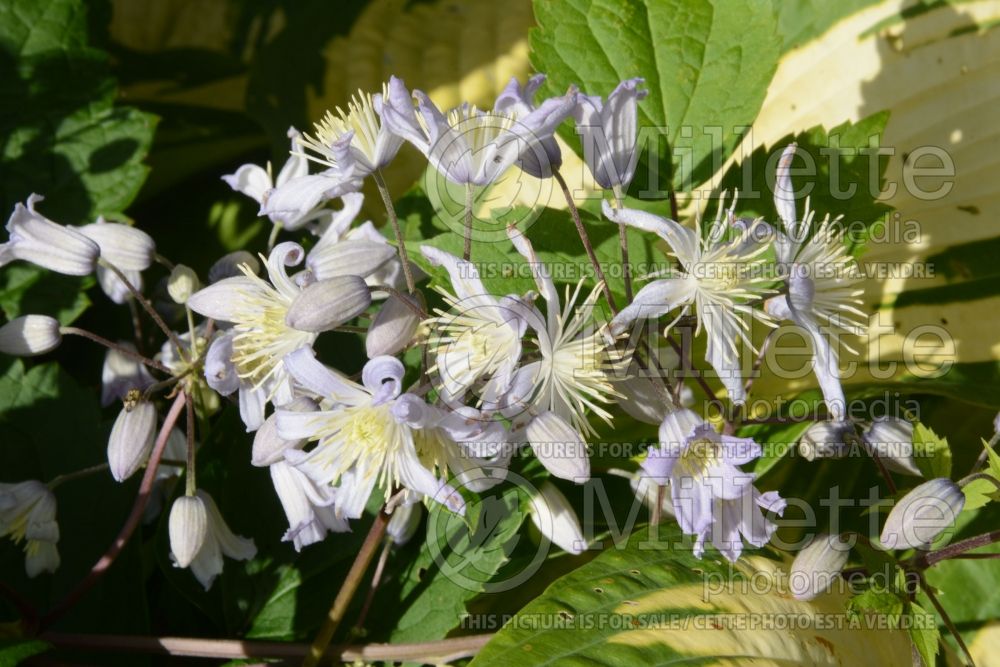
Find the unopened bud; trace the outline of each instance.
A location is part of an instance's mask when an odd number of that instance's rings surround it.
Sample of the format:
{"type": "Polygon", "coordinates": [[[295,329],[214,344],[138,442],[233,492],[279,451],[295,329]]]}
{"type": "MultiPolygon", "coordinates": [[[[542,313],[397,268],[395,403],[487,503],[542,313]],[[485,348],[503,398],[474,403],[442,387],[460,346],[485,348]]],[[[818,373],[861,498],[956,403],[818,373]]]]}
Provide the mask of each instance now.
{"type": "Polygon", "coordinates": [[[854,427],[850,422],[843,421],[819,421],[808,427],[801,437],[798,445],[800,453],[808,462],[820,458],[841,458],[847,455],[849,447],[847,440],[852,436],[854,427]]]}
{"type": "Polygon", "coordinates": [[[913,459],[913,425],[906,420],[890,416],[882,416],[875,419],[870,427],[863,432],[862,439],[868,451],[876,455],[888,469],[894,472],[915,476],[922,476],[913,459]]]}
{"type": "Polygon", "coordinates": [[[118,223],[107,223],[102,218],[95,223],[79,227],[79,232],[99,245],[101,258],[107,261],[123,271],[143,271],[149,267],[155,257],[155,242],[148,234],[130,225],[118,223]]]}
{"type": "Polygon", "coordinates": [[[536,456],[549,472],[557,477],[581,483],[590,477],[590,465],[585,443],[579,433],[563,418],[550,411],[546,411],[533,418],[526,427],[527,438],[536,456]]]}
{"type": "Polygon", "coordinates": [[[44,354],[58,347],[61,341],[61,337],[58,320],[44,315],[26,315],[14,319],[0,327],[0,352],[14,356],[23,357],[34,356],[44,354]]]}
{"type": "Polygon", "coordinates": [[[564,495],[551,482],[545,481],[531,499],[530,516],[533,523],[545,537],[568,553],[579,554],[587,547],[579,521],[575,512],[564,495]]]}
{"type": "Polygon", "coordinates": [[[848,559],[850,548],[848,541],[842,536],[832,536],[824,533],[816,536],[810,543],[797,554],[792,564],[789,581],[791,590],[796,599],[804,601],[811,600],[829,588],[833,581],[843,569],[848,559]]]}
{"type": "Polygon", "coordinates": [[[208,531],[208,513],[204,502],[198,495],[180,497],[175,500],[171,510],[168,522],[168,530],[171,552],[178,567],[188,567],[195,558],[205,542],[208,531]]]}
{"type": "Polygon", "coordinates": [[[357,276],[341,276],[312,283],[303,289],[293,301],[288,310],[285,321],[288,326],[303,331],[316,333],[330,330],[353,319],[366,310],[371,303],[371,292],[363,279],[357,276]]]}
{"type": "Polygon", "coordinates": [[[409,542],[415,533],[420,523],[422,506],[419,502],[400,506],[394,509],[385,531],[395,546],[401,546],[409,542]]]}
{"type": "Polygon", "coordinates": [[[880,537],[881,544],[888,549],[925,548],[929,545],[942,533],[955,523],[965,504],[965,496],[957,484],[946,478],[936,478],[919,485],[904,496],[892,509],[887,519],[880,537]]]}
{"type": "Polygon", "coordinates": [[[173,301],[179,304],[185,304],[190,296],[201,288],[196,272],[191,268],[181,264],[177,264],[172,270],[167,283],[167,291],[173,301]]]}
{"type": "MultiPolygon", "coordinates": [[[[367,356],[371,358],[382,355],[394,355],[406,347],[412,339],[420,323],[420,319],[414,309],[401,299],[391,295],[382,305],[369,327],[365,340],[367,356]]],[[[415,298],[407,296],[413,306],[418,306],[415,298]]]]}
{"type": "Polygon", "coordinates": [[[318,246],[311,251],[306,261],[307,267],[319,281],[334,277],[352,275],[367,277],[396,255],[395,249],[387,243],[361,239],[351,239],[318,246]]]}
{"type": "Polygon", "coordinates": [[[115,480],[121,482],[130,477],[147,461],[154,443],[157,416],[155,406],[149,402],[142,401],[132,405],[126,404],[118,415],[112,429],[107,448],[107,454],[111,473],[115,480]]]}

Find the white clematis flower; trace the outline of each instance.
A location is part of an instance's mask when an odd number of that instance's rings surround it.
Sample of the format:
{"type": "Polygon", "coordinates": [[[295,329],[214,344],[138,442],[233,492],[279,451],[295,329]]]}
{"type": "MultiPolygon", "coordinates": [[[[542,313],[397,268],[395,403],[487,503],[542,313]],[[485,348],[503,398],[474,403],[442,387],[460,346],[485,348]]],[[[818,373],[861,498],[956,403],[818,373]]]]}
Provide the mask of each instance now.
{"type": "Polygon", "coordinates": [[[632,321],[642,318],[657,318],[679,307],[683,314],[693,307],[697,316],[696,336],[703,328],[707,336],[706,360],[716,372],[734,403],[739,404],[746,400],[741,370],[740,347],[753,348],[746,319],[756,319],[768,325],[773,325],[768,316],[753,307],[753,303],[774,292],[763,286],[774,279],[765,272],[768,243],[759,242],[754,226],[743,228],[736,239],[727,240],[721,210],[704,240],[697,231],[670,220],[639,210],[613,208],[606,200],[603,205],[605,216],[614,222],[657,234],[668,244],[682,267],[675,275],[650,282],[638,292],[632,302],[611,321],[612,334],[621,334],[632,321]]]}
{"type": "Polygon", "coordinates": [[[60,564],[60,557],[56,546],[59,540],[59,527],[56,521],[56,498],[45,484],[33,480],[12,484],[0,484],[0,537],[8,536],[17,544],[25,540],[25,564],[27,575],[32,578],[43,572],[54,572],[60,564]]]}
{"type": "Polygon", "coordinates": [[[537,457],[554,475],[580,482],[589,476],[589,463],[585,449],[586,438],[597,433],[588,420],[589,414],[594,414],[611,426],[611,413],[604,407],[620,396],[611,384],[611,372],[625,360],[611,358],[617,354],[609,348],[611,342],[602,331],[594,330],[594,310],[601,285],[595,287],[579,308],[575,308],[582,288],[582,280],[571,294],[567,287],[565,303],[561,305],[558,292],[546,266],[539,261],[530,242],[518,229],[509,226],[508,234],[516,249],[532,266],[535,282],[546,304],[545,317],[533,306],[529,307],[528,326],[534,330],[541,359],[518,368],[506,392],[488,385],[485,404],[511,418],[514,429],[525,427],[527,434],[548,435],[549,429],[561,430],[549,416],[551,429],[532,428],[532,423],[550,412],[570,428],[574,436],[562,446],[546,451],[547,446],[556,443],[529,441],[537,457]]]}
{"type": "Polygon", "coordinates": [[[356,165],[360,175],[366,175],[381,169],[390,163],[403,143],[403,139],[391,132],[382,119],[383,99],[389,95],[388,84],[383,84],[381,93],[372,94],[360,91],[349,100],[347,112],[338,107],[335,113],[328,111],[322,120],[314,125],[314,136],[306,135],[302,141],[303,147],[314,153],[305,157],[321,164],[334,167],[342,162],[346,153],[356,165]]]}
{"type": "Polygon", "coordinates": [[[277,434],[284,439],[317,441],[312,451],[286,450],[285,458],[320,484],[337,486],[336,512],[338,517],[359,518],[376,485],[383,487],[386,501],[398,486],[438,501],[457,513],[464,512],[464,502],[455,489],[435,474],[448,475],[450,462],[461,457],[461,452],[447,452],[448,443],[438,438],[423,437],[420,430],[439,425],[442,414],[414,395],[402,393],[403,366],[396,358],[377,357],[366,364],[362,374],[363,385],[359,385],[330,370],[316,360],[309,349],[301,349],[285,357],[286,369],[302,387],[325,399],[331,407],[313,412],[297,412],[278,408],[276,412],[277,434]]]}
{"type": "Polygon", "coordinates": [[[438,374],[442,399],[449,404],[460,399],[480,379],[486,377],[497,395],[502,395],[508,390],[521,354],[521,339],[525,331],[530,313],[526,305],[516,297],[497,298],[487,292],[474,264],[430,246],[421,246],[421,252],[432,265],[444,267],[449,273],[454,294],[441,291],[450,311],[437,310],[437,315],[426,322],[433,331],[428,346],[434,357],[434,364],[430,370],[438,374]]]}
{"type": "MultiPolygon", "coordinates": [[[[293,127],[288,129],[288,136],[291,141],[291,154],[278,174],[276,178],[272,178],[270,163],[266,168],[250,163],[242,165],[232,174],[221,177],[232,189],[249,197],[264,207],[272,190],[282,187],[290,181],[308,175],[308,162],[301,154],[302,135],[293,127]]],[[[269,218],[276,224],[281,224],[285,229],[292,230],[299,229],[309,222],[326,215],[325,210],[314,207],[308,210],[291,213],[283,212],[270,213],[269,218]]]]}
{"type": "Polygon", "coordinates": [[[608,97],[605,103],[599,96],[579,95],[575,116],[577,131],[581,136],[584,150],[584,158],[595,180],[602,188],[620,190],[627,188],[633,177],[638,158],[637,144],[637,103],[645,98],[649,91],[638,89],[645,81],[641,78],[633,78],[621,82],[608,97]]]}
{"type": "Polygon", "coordinates": [[[809,209],[808,198],[802,220],[797,219],[790,175],[790,165],[797,146],[793,143],[783,151],[776,172],[775,202],[784,230],[776,235],[775,246],[779,265],[787,275],[788,295],[770,298],[766,304],[767,311],[777,319],[791,320],[808,334],[812,344],[814,358],[813,367],[831,418],[837,422],[846,419],[846,402],[840,379],[836,341],[840,334],[864,334],[866,316],[859,308],[863,291],[859,286],[862,276],[844,241],[842,232],[834,227],[840,217],[832,220],[828,216],[814,228],[814,212],[809,209]]]}
{"type": "Polygon", "coordinates": [[[290,307],[302,288],[287,275],[286,267],[300,263],[304,254],[301,246],[289,241],[277,245],[267,259],[268,283],[244,266],[244,275],[221,280],[192,295],[188,301],[188,307],[202,315],[220,321],[233,323],[233,327],[214,340],[205,360],[205,377],[211,387],[224,396],[239,390],[240,414],[249,431],[254,431],[263,424],[265,404],[270,401],[279,406],[289,403],[293,398],[291,378],[284,369],[283,358],[290,352],[313,345],[318,333],[298,330],[288,325],[286,318],[290,307]]]}
{"type": "Polygon", "coordinates": [[[585,550],[587,546],[578,517],[565,496],[551,482],[547,481],[542,484],[537,493],[532,494],[530,501],[530,516],[533,523],[545,537],[568,553],[578,555],[585,550]]]}
{"type": "Polygon", "coordinates": [[[62,274],[76,276],[88,275],[95,270],[100,253],[99,245],[85,236],[76,228],[58,224],[46,218],[35,210],[36,203],[44,199],[41,195],[31,194],[25,204],[17,203],[6,225],[10,240],[0,245],[0,267],[19,259],[62,274]]]}
{"type": "Polygon", "coordinates": [[[347,520],[338,516],[334,508],[336,497],[336,489],[326,485],[319,485],[301,470],[284,461],[278,461],[269,467],[273,484],[289,523],[289,528],[281,540],[292,542],[297,552],[304,547],[322,541],[328,532],[346,532],[350,529],[347,520]]]}

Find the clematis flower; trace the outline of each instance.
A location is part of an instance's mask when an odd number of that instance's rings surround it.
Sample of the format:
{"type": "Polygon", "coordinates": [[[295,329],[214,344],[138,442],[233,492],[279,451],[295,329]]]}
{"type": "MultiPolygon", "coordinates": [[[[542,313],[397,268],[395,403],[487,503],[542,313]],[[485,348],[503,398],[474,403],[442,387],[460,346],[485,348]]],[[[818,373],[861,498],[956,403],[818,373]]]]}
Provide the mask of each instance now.
{"type": "Polygon", "coordinates": [[[56,521],[56,498],[45,484],[33,480],[12,484],[0,484],[0,537],[8,536],[17,544],[25,540],[25,567],[28,576],[32,578],[43,572],[54,572],[60,564],[60,557],[56,546],[59,540],[59,527],[56,521]]]}
{"type": "Polygon", "coordinates": [[[107,453],[110,470],[114,479],[119,482],[126,480],[147,462],[153,447],[156,431],[157,412],[154,405],[147,401],[139,401],[134,404],[126,403],[116,419],[109,438],[107,453]]]}
{"type": "Polygon", "coordinates": [[[302,141],[302,148],[310,150],[313,154],[306,158],[334,168],[344,161],[345,155],[357,166],[359,175],[364,176],[381,169],[390,163],[397,153],[403,142],[402,138],[392,133],[382,119],[383,99],[388,96],[388,86],[384,83],[381,93],[371,94],[359,90],[348,103],[347,112],[338,107],[335,113],[328,111],[322,120],[314,125],[314,136],[306,135],[302,141]]]}
{"type": "Polygon", "coordinates": [[[281,221],[284,228],[298,229],[311,222],[319,221],[332,214],[328,210],[320,208],[328,201],[349,194],[358,192],[362,186],[362,178],[350,157],[345,157],[336,165],[316,174],[298,176],[278,185],[266,193],[259,213],[281,221]]]}
{"type": "Polygon", "coordinates": [[[230,530],[211,496],[203,490],[198,490],[195,495],[178,497],[174,502],[168,520],[168,529],[172,559],[176,567],[189,568],[207,592],[214,580],[223,570],[223,555],[236,560],[249,560],[257,554],[253,540],[236,535],[230,530]]]}
{"type": "Polygon", "coordinates": [[[291,541],[298,552],[304,547],[322,541],[328,532],[345,532],[350,529],[347,520],[338,516],[335,511],[336,490],[329,486],[319,485],[303,472],[285,461],[278,461],[269,467],[273,484],[289,523],[289,528],[281,541],[291,541]]]}
{"type": "Polygon", "coordinates": [[[679,526],[684,533],[695,536],[694,554],[701,558],[706,538],[730,561],[736,561],[742,552],[743,540],[758,548],[767,543],[777,527],[762,514],[761,508],[781,514],[784,510],[786,502],[775,492],[760,493],[753,485],[755,476],[738,468],[760,456],[762,448],[751,439],[720,435],[691,410],[682,409],[667,414],[659,430],[659,447],[651,449],[642,464],[645,474],[659,485],[669,483],[672,503],[679,526]]]}
{"type": "Polygon", "coordinates": [[[948,478],[935,478],[916,487],[899,500],[889,513],[880,536],[880,542],[886,549],[929,549],[931,543],[945,531],[954,526],[965,505],[966,499],[962,489],[948,478]]]}
{"type": "Polygon", "coordinates": [[[528,144],[519,157],[519,165],[522,170],[537,178],[546,178],[551,176],[553,171],[558,170],[562,163],[561,152],[554,135],[554,129],[564,120],[572,115],[577,106],[577,90],[573,88],[564,96],[547,100],[537,107],[534,102],[535,93],[546,80],[545,74],[536,74],[522,87],[519,81],[514,76],[497,98],[494,108],[498,113],[510,113],[519,121],[530,116],[542,108],[547,108],[552,116],[546,125],[552,127],[553,131],[538,137],[528,137],[528,144]]]}
{"type": "MultiPolygon", "coordinates": [[[[291,141],[291,153],[275,180],[273,180],[269,163],[266,169],[254,164],[243,164],[232,174],[221,177],[232,189],[245,195],[256,201],[261,207],[265,206],[273,190],[282,188],[288,182],[308,175],[308,161],[301,153],[303,137],[294,127],[288,129],[288,136],[291,141]]],[[[328,213],[314,204],[313,206],[268,212],[268,216],[273,223],[282,225],[286,230],[295,230],[328,213]]]]}
{"type": "Polygon", "coordinates": [[[818,535],[795,556],[789,575],[789,585],[795,599],[805,601],[811,600],[829,589],[848,561],[850,550],[850,541],[841,535],[832,536],[824,533],[818,535]]]}
{"type": "Polygon", "coordinates": [[[421,246],[420,251],[431,264],[444,267],[448,271],[454,293],[441,292],[451,311],[437,310],[437,315],[426,322],[431,328],[432,336],[428,344],[435,361],[430,372],[436,372],[440,380],[440,390],[443,400],[449,404],[463,397],[476,381],[486,376],[496,395],[502,395],[508,390],[521,354],[521,339],[525,331],[530,313],[524,304],[516,297],[497,298],[487,292],[480,279],[475,265],[431,246],[421,246]]]}
{"type": "Polygon", "coordinates": [[[513,164],[523,152],[552,135],[562,121],[570,115],[576,93],[571,91],[565,99],[554,98],[525,113],[517,113],[506,97],[492,112],[486,112],[466,103],[445,114],[421,90],[414,90],[412,96],[418,102],[415,110],[410,94],[400,79],[391,77],[382,111],[382,119],[393,133],[411,143],[426,156],[432,167],[455,184],[485,186],[491,184],[513,164]]]}
{"type": "Polygon", "coordinates": [[[775,202],[784,230],[776,235],[775,246],[779,266],[787,275],[788,294],[771,298],[765,305],[767,311],[778,320],[790,320],[808,334],[813,348],[813,367],[832,420],[843,421],[846,417],[846,402],[840,379],[836,342],[838,334],[864,334],[866,316],[859,308],[863,291],[857,286],[862,277],[856,263],[847,250],[842,234],[834,226],[840,218],[832,220],[828,216],[816,227],[813,222],[814,216],[807,200],[803,219],[797,220],[789,171],[796,147],[794,142],[783,151],[776,172],[775,202]]]}
{"type": "Polygon", "coordinates": [[[599,96],[579,95],[577,107],[574,114],[577,131],[581,136],[584,149],[584,158],[595,180],[602,188],[621,190],[627,188],[633,177],[638,158],[637,145],[637,103],[646,97],[648,91],[638,89],[645,81],[641,78],[633,78],[621,82],[604,102],[599,96]]]}
{"type": "Polygon", "coordinates": [[[244,265],[244,275],[220,280],[189,297],[188,306],[201,315],[220,321],[233,323],[233,327],[214,340],[207,353],[205,364],[205,377],[211,387],[224,396],[239,390],[240,414],[249,431],[254,431],[263,424],[265,404],[270,401],[279,406],[289,403],[293,398],[291,379],[284,368],[283,358],[292,351],[313,345],[318,333],[294,329],[286,321],[289,310],[302,289],[287,275],[286,267],[300,263],[304,253],[298,244],[287,242],[276,245],[267,260],[268,282],[254,274],[244,265]]]}
{"type": "Polygon", "coordinates": [[[579,282],[572,294],[567,286],[565,303],[561,306],[558,292],[546,266],[539,261],[530,242],[519,230],[511,226],[508,235],[519,253],[530,263],[538,290],[547,304],[545,317],[533,305],[529,307],[528,326],[535,332],[541,359],[524,365],[517,370],[506,391],[498,391],[488,384],[486,405],[498,407],[505,416],[511,418],[515,429],[528,425],[528,432],[546,434],[549,429],[532,429],[531,423],[549,412],[569,426],[573,437],[547,453],[543,442],[530,442],[537,457],[555,476],[581,482],[589,477],[589,462],[586,452],[586,436],[597,435],[589,420],[589,414],[595,414],[610,426],[612,421],[611,413],[604,407],[620,396],[611,384],[611,371],[626,360],[610,358],[616,353],[609,349],[612,340],[592,328],[594,310],[601,286],[595,287],[579,308],[575,309],[583,282],[579,282]]]}
{"type": "Polygon", "coordinates": [[[438,471],[442,477],[447,475],[450,456],[441,440],[424,438],[417,442],[417,432],[441,421],[441,414],[416,396],[402,392],[403,364],[393,357],[377,357],[366,364],[362,373],[363,384],[359,385],[327,368],[313,357],[311,350],[303,348],[285,357],[285,368],[304,389],[324,398],[330,407],[313,412],[297,412],[279,408],[276,412],[277,434],[286,441],[302,439],[318,442],[311,451],[286,450],[285,458],[320,485],[336,485],[336,511],[338,517],[359,518],[376,485],[383,487],[386,501],[397,487],[407,489],[442,503],[455,512],[464,513],[464,502],[455,489],[433,473],[438,471]]]}
{"type": "Polygon", "coordinates": [[[35,211],[35,204],[44,199],[41,195],[31,194],[25,204],[17,203],[6,225],[10,237],[8,242],[0,245],[0,267],[19,259],[65,275],[84,276],[94,272],[100,253],[99,245],[74,228],[57,224],[35,211]]]}
{"type": "Polygon", "coordinates": [[[753,306],[756,301],[774,292],[764,286],[773,280],[765,270],[767,243],[757,242],[758,236],[752,227],[744,227],[737,237],[728,241],[723,232],[721,210],[705,239],[696,231],[671,220],[642,211],[624,208],[617,210],[604,201],[604,213],[610,220],[656,234],[665,240],[682,266],[675,275],[648,283],[635,296],[631,304],[621,310],[611,323],[611,334],[621,334],[632,321],[642,318],[657,318],[677,308],[684,314],[693,307],[697,316],[696,335],[704,329],[707,336],[706,360],[719,376],[731,400],[736,404],[745,402],[744,382],[740,376],[740,345],[754,350],[748,333],[749,325],[741,316],[757,319],[767,325],[773,325],[769,317],[753,306]]]}
{"type": "Polygon", "coordinates": [[[547,539],[568,553],[579,555],[586,549],[587,543],[584,538],[578,517],[566,498],[551,482],[547,481],[531,496],[529,514],[532,522],[547,539]]]}

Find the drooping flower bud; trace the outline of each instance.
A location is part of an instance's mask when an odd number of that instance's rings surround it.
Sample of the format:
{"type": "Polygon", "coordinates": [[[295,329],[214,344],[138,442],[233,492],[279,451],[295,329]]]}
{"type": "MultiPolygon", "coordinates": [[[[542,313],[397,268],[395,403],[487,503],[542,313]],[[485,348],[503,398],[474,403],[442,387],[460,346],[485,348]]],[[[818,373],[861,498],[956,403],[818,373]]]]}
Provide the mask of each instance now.
{"type": "Polygon", "coordinates": [[[792,564],[789,581],[791,590],[796,599],[804,601],[811,600],[829,588],[833,581],[843,569],[848,559],[850,548],[848,541],[842,535],[832,536],[824,533],[817,536],[797,554],[792,564]]]}
{"type": "Polygon", "coordinates": [[[550,482],[545,481],[531,498],[530,516],[533,523],[545,537],[568,553],[580,555],[587,547],[577,515],[564,495],[550,482]]]}
{"type": "Polygon", "coordinates": [[[926,548],[941,534],[955,523],[965,504],[965,496],[957,484],[946,478],[936,478],[917,486],[903,497],[893,508],[887,518],[880,537],[881,544],[889,549],[926,548]]]}
{"type": "Polygon", "coordinates": [[[99,246],[76,229],[55,223],[34,210],[34,205],[43,199],[41,195],[33,194],[28,197],[26,204],[17,203],[6,227],[11,239],[5,244],[0,244],[0,267],[19,259],[62,274],[78,276],[90,275],[94,270],[100,253],[99,246]]]}
{"type": "Polygon", "coordinates": [[[548,471],[557,477],[580,483],[590,478],[590,464],[585,442],[580,434],[563,418],[550,411],[546,411],[535,417],[528,424],[526,430],[527,439],[535,455],[548,471]]]}
{"type": "Polygon", "coordinates": [[[13,356],[26,357],[44,354],[58,347],[61,341],[60,326],[58,321],[53,318],[43,315],[25,315],[14,319],[0,327],[0,352],[13,356]]]}
{"type": "Polygon", "coordinates": [[[847,455],[849,447],[847,443],[847,438],[853,434],[853,425],[849,422],[827,421],[819,421],[808,427],[801,437],[798,445],[800,454],[809,462],[819,458],[841,458],[847,455]]]}
{"type": "Polygon", "coordinates": [[[155,242],[150,236],[141,230],[126,224],[105,222],[103,218],[99,218],[97,222],[79,228],[79,232],[99,245],[101,258],[109,262],[121,270],[142,271],[150,267],[155,255],[155,242]]]}
{"type": "Polygon", "coordinates": [[[151,402],[141,401],[133,405],[126,404],[116,419],[112,429],[107,448],[107,454],[111,473],[116,481],[121,482],[127,479],[146,463],[154,443],[157,416],[155,407],[151,402]]]}
{"type": "Polygon", "coordinates": [[[178,264],[172,270],[167,283],[167,291],[173,301],[179,304],[185,304],[190,296],[201,288],[196,272],[188,266],[178,264]]]}
{"type": "Polygon", "coordinates": [[[862,433],[862,439],[867,449],[876,455],[889,470],[902,474],[917,476],[922,476],[913,459],[913,424],[905,420],[891,416],[882,416],[875,419],[869,428],[862,433]]]}
{"type": "MultiPolygon", "coordinates": [[[[394,355],[406,347],[412,339],[420,323],[420,319],[413,308],[409,306],[401,299],[391,295],[381,307],[369,327],[365,340],[367,356],[371,358],[382,355],[394,355]]],[[[417,305],[416,298],[406,296],[412,304],[417,305]]]]}
{"type": "Polygon", "coordinates": [[[387,525],[386,533],[392,541],[395,546],[403,546],[411,540],[420,523],[422,511],[420,502],[407,505],[402,505],[395,508],[387,525]]]}
{"type": "Polygon", "coordinates": [[[188,567],[198,554],[205,542],[208,532],[208,513],[204,502],[198,495],[193,496],[184,496],[177,498],[172,506],[168,522],[168,530],[171,552],[177,567],[188,567]]]}
{"type": "Polygon", "coordinates": [[[350,275],[368,277],[396,255],[395,249],[387,243],[363,239],[348,239],[316,246],[310,253],[306,261],[307,266],[318,280],[350,275]]]}
{"type": "Polygon", "coordinates": [[[285,321],[288,326],[301,331],[316,333],[330,330],[356,317],[367,309],[371,302],[371,292],[363,279],[357,276],[341,276],[313,283],[302,289],[300,293],[292,302],[286,315],[285,321]]]}
{"type": "Polygon", "coordinates": [[[227,254],[214,263],[208,273],[208,279],[210,284],[217,282],[226,278],[234,277],[244,275],[239,267],[246,266],[254,276],[260,272],[260,263],[254,255],[246,251],[241,250],[227,254]]]}
{"type": "MultiPolygon", "coordinates": [[[[256,432],[254,438],[251,462],[253,466],[266,467],[283,460],[285,451],[289,449],[299,449],[305,444],[306,439],[287,440],[280,437],[277,432],[277,414],[273,412],[256,432]]],[[[300,396],[288,404],[282,406],[282,410],[286,410],[294,412],[313,412],[319,409],[316,403],[308,397],[300,396]]]]}

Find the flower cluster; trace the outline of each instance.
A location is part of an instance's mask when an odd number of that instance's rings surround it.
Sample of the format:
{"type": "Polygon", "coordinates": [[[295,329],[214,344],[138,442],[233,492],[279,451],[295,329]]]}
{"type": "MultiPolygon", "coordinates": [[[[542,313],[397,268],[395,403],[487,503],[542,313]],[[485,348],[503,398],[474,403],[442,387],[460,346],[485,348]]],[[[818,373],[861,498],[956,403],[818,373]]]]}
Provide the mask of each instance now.
{"type": "MultiPolygon", "coordinates": [[[[373,498],[398,516],[398,535],[412,534],[416,502],[436,503],[462,514],[471,495],[504,482],[515,455],[525,444],[551,476],[580,484],[592,476],[587,443],[615,421],[616,410],[660,424],[659,441],[632,479],[635,490],[659,511],[668,506],[700,555],[709,544],[734,561],[744,547],[766,545],[785,504],[775,491],[759,492],[754,475],[741,469],[761,454],[756,442],[717,430],[691,409],[691,390],[642,345],[641,322],[665,320],[665,336],[684,319],[706,338],[705,362],[735,409],[747,401],[742,355],[755,350],[754,331],[789,319],[812,341],[816,372],[832,423],[845,422],[844,395],[837,373],[837,346],[828,329],[857,332],[861,327],[855,280],[820,266],[850,267],[852,261],[832,219],[815,224],[809,206],[800,218],[788,194],[794,143],[784,153],[777,172],[779,221],[737,219],[735,200],[708,224],[691,226],[627,205],[626,193],[635,170],[638,105],[645,95],[641,78],[624,81],[605,99],[570,90],[536,102],[543,75],[523,85],[514,79],[488,112],[467,104],[442,112],[426,94],[393,77],[379,93],[363,93],[319,122],[310,134],[290,129],[291,154],[275,178],[269,168],[248,164],[223,179],[231,188],[252,198],[275,226],[266,256],[240,251],[222,258],[203,275],[158,256],[152,238],[133,226],[101,220],[81,228],[56,224],[37,211],[38,195],[17,206],[7,225],[11,239],[0,247],[0,265],[19,259],[68,275],[95,274],[110,299],[147,310],[167,340],[158,354],[148,359],[132,343],[109,341],[41,315],[26,315],[0,327],[0,352],[22,356],[46,354],[68,334],[84,335],[110,347],[103,372],[103,403],[123,401],[108,442],[108,469],[118,482],[147,467],[148,484],[167,484],[166,476],[148,474],[164,460],[186,470],[186,490],[174,500],[168,516],[172,558],[208,588],[223,566],[223,556],[246,560],[255,554],[254,542],[231,532],[211,495],[196,484],[194,416],[208,417],[230,396],[253,442],[250,464],[267,468],[290,525],[284,537],[298,550],[350,527],[373,498]],[[449,181],[467,188],[488,186],[514,167],[540,178],[558,177],[562,159],[556,129],[574,120],[593,180],[611,193],[602,213],[621,232],[624,284],[611,288],[578,219],[580,240],[594,264],[595,280],[560,286],[524,229],[507,226],[510,247],[530,267],[535,289],[516,294],[491,292],[472,257],[473,241],[468,224],[462,256],[419,242],[412,261],[381,172],[407,142],[449,181]],[[633,296],[625,239],[628,230],[665,243],[676,268],[647,280],[633,296]],[[368,358],[357,377],[324,364],[316,344],[326,333],[363,333],[368,358]],[[369,221],[358,224],[367,177],[381,192],[396,240],[390,241],[369,221]],[[152,304],[143,294],[143,273],[156,261],[168,267],[170,304],[152,304]],[[174,428],[182,408],[190,413],[186,432],[174,428]],[[161,411],[160,391],[177,398],[169,411],[161,411]],[[670,503],[656,500],[665,485],[670,503]],[[422,288],[431,273],[433,289],[422,288]]],[[[0,532],[27,542],[29,574],[58,565],[54,496],[39,481],[0,487],[0,532]]],[[[530,500],[534,521],[553,542],[576,554],[586,545],[567,498],[547,481],[530,500]]]]}

